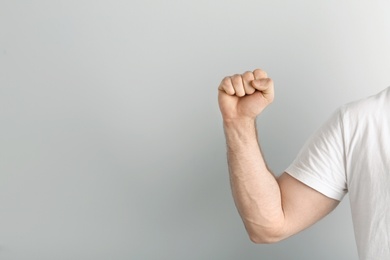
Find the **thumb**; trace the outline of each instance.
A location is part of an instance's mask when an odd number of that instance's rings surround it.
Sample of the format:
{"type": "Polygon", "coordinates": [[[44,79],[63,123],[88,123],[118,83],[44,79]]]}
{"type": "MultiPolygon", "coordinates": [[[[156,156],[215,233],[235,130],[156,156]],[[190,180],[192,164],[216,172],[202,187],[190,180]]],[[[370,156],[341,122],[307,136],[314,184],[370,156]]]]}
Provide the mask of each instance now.
{"type": "Polygon", "coordinates": [[[252,81],[252,86],[257,90],[261,92],[265,98],[272,102],[274,97],[274,87],[273,80],[270,78],[263,78],[259,79],[256,79],[252,81]]]}

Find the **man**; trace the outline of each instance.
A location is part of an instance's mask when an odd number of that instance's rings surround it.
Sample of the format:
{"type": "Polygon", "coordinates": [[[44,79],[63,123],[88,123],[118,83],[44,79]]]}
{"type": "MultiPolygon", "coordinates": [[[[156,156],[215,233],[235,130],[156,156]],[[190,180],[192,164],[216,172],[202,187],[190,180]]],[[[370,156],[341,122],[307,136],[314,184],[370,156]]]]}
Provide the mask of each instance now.
{"type": "Polygon", "coordinates": [[[311,137],[292,164],[279,178],[275,178],[267,167],[258,144],[255,119],[274,98],[274,84],[264,71],[257,69],[252,72],[225,77],[218,88],[219,93],[218,98],[224,126],[228,152],[228,159],[232,191],[236,206],[251,240],[256,243],[271,243],[279,241],[299,232],[313,224],[333,210],[348,190],[350,201],[358,251],[360,259],[390,259],[390,87],[374,96],[343,106],[311,137]]]}

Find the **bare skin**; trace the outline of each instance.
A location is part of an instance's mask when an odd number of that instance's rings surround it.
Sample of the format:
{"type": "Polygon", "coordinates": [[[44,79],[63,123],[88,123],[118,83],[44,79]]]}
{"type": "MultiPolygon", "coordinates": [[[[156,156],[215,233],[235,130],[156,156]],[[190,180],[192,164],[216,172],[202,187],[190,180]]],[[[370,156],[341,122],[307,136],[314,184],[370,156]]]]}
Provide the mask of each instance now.
{"type": "Polygon", "coordinates": [[[284,172],[278,179],[269,170],[263,158],[257,139],[256,118],[274,99],[274,85],[272,79],[268,78],[267,73],[260,69],[225,77],[218,88],[219,93],[218,99],[223,121],[228,153],[228,160],[232,192],[236,206],[251,240],[256,243],[271,243],[279,241],[297,233],[315,223],[329,213],[338,205],[339,201],[327,197],[297,180],[284,172]]]}

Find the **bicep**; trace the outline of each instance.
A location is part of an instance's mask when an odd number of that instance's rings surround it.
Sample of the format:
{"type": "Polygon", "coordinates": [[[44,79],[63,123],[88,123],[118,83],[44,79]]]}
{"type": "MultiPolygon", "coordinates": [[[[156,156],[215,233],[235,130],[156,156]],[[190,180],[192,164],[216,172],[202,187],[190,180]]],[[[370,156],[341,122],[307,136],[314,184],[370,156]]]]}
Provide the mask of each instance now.
{"type": "Polygon", "coordinates": [[[318,221],[332,211],[339,203],[339,201],[328,197],[308,186],[286,173],[284,173],[277,179],[280,189],[282,206],[284,214],[284,233],[286,238],[297,233],[310,226],[318,221]]]}

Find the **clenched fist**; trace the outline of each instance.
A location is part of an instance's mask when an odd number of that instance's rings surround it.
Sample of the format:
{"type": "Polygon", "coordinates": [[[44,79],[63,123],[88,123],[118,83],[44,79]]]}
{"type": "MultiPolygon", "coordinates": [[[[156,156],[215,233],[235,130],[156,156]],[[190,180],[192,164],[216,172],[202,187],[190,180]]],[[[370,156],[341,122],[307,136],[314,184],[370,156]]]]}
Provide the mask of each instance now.
{"type": "Polygon", "coordinates": [[[236,74],[232,76],[225,77],[218,88],[219,92],[218,99],[221,112],[224,121],[229,121],[247,119],[255,119],[257,115],[261,113],[265,107],[273,101],[274,97],[274,88],[272,79],[268,78],[267,73],[260,69],[257,69],[252,72],[246,72],[243,74],[236,74]]]}

